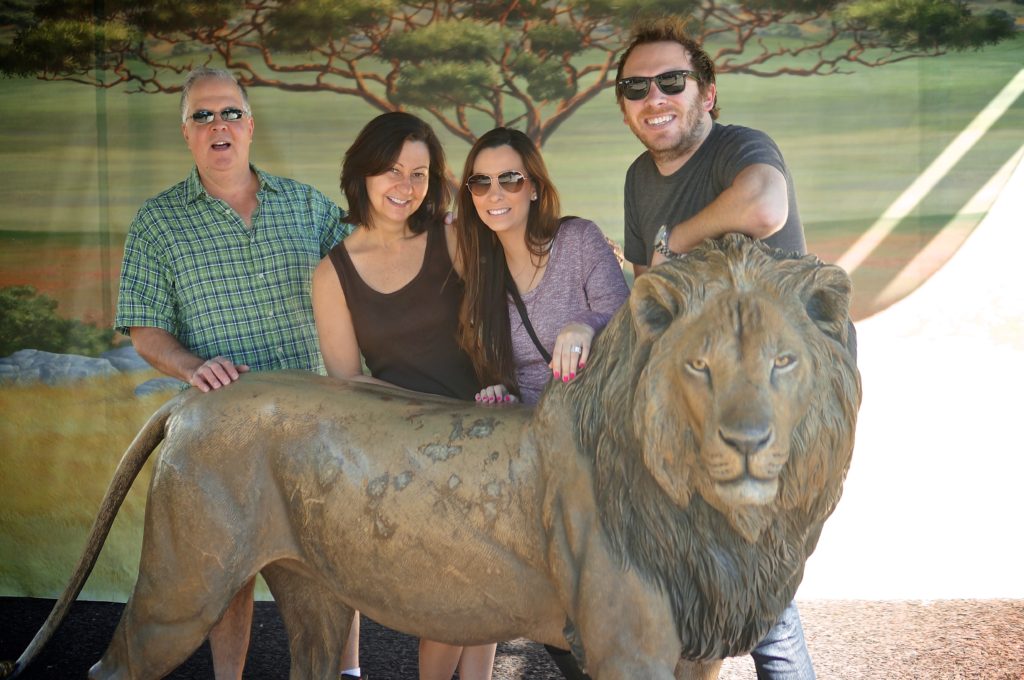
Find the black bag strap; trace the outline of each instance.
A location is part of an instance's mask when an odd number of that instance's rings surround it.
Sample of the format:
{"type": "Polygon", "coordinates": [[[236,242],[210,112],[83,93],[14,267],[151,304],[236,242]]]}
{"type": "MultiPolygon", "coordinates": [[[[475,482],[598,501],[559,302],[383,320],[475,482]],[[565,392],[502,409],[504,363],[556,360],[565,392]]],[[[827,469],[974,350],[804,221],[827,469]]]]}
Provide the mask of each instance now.
{"type": "Polygon", "coordinates": [[[529,335],[545,362],[550,363],[552,358],[550,353],[545,349],[539,340],[531,323],[524,303],[509,270],[506,265],[506,286],[513,299],[525,327],[529,335]]]}

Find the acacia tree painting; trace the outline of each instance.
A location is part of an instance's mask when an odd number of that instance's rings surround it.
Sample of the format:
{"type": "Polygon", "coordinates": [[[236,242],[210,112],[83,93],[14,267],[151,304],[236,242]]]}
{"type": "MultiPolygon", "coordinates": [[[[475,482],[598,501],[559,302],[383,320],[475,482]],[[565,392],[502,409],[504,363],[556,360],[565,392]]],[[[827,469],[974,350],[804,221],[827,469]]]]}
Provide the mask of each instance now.
{"type": "Polygon", "coordinates": [[[186,71],[202,63],[226,66],[248,87],[269,87],[296,92],[325,91],[359,98],[383,112],[416,107],[427,111],[455,136],[472,143],[475,129],[515,125],[542,144],[581,106],[613,84],[616,61],[628,38],[629,25],[639,15],[673,13],[690,17],[693,35],[706,44],[721,73],[744,73],[762,77],[835,74],[856,64],[873,67],[993,44],[1013,34],[1013,17],[996,9],[978,14],[963,0],[703,0],[476,0],[430,0],[403,2],[392,0],[0,0],[0,73],[52,80],[67,80],[106,88],[125,84],[131,92],[176,92],[186,71]]]}

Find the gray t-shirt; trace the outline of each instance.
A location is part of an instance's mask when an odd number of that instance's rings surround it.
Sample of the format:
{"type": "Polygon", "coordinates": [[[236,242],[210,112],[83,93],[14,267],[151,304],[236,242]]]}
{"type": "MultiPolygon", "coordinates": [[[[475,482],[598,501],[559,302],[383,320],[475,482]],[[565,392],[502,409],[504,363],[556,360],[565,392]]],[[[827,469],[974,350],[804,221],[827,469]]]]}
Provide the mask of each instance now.
{"type": "MultiPolygon", "coordinates": [[[[552,242],[546,269],[540,283],[533,289],[521,296],[533,327],[541,343],[550,354],[559,332],[570,323],[585,323],[600,332],[629,295],[621,268],[610,246],[599,227],[589,220],[574,218],[563,221],[552,242]]],[[[532,341],[510,296],[508,306],[512,342],[517,378],[523,403],[534,404],[551,376],[551,370],[532,341]]]]}
{"type": "Polygon", "coordinates": [[[637,158],[627,171],[624,196],[625,219],[624,250],[626,259],[634,264],[649,265],[652,256],[656,234],[662,224],[674,225],[692,217],[709,204],[731,185],[737,175],[749,165],[762,163],[776,167],[786,178],[789,202],[788,220],[782,229],[763,241],[770,246],[802,254],[807,252],[792,179],[780,151],[774,141],[763,132],[740,126],[715,124],[710,134],[697,151],[679,170],[668,176],[661,175],[649,151],[637,158]]]}

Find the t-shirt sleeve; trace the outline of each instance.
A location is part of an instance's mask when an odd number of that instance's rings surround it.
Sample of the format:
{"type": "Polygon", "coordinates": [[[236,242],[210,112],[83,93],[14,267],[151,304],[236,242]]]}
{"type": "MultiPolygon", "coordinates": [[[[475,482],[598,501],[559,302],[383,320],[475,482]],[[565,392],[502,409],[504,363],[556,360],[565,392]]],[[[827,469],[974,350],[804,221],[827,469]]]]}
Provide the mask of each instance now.
{"type": "Polygon", "coordinates": [[[747,128],[732,128],[729,136],[721,147],[719,161],[714,166],[719,175],[716,179],[720,187],[730,187],[736,176],[748,166],[756,164],[766,164],[774,167],[784,174],[787,170],[782,154],[775,142],[763,131],[747,128]]]}
{"type": "Polygon", "coordinates": [[[128,335],[128,329],[133,326],[158,327],[176,336],[178,332],[173,295],[173,285],[164,256],[164,248],[154,234],[159,234],[159,226],[152,211],[143,205],[132,224],[126,240],[119,284],[119,291],[114,329],[128,335]]]}
{"type": "Polygon", "coordinates": [[[583,286],[588,309],[581,311],[573,321],[586,324],[598,331],[604,327],[626,299],[629,293],[621,268],[609,242],[596,223],[586,221],[583,227],[580,240],[579,254],[582,264],[583,286]]]}
{"type": "Polygon", "coordinates": [[[627,171],[624,188],[624,256],[626,260],[632,263],[646,266],[649,262],[649,255],[646,250],[639,223],[639,214],[635,205],[636,195],[636,164],[634,163],[627,171]]]}

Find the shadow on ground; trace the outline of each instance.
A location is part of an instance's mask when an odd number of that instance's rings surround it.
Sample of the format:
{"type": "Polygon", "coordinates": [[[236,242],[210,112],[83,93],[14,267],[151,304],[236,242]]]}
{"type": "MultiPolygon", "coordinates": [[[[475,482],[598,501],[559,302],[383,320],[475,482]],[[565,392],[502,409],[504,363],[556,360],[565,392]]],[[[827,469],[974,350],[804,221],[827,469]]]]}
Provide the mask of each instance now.
{"type": "MultiPolygon", "coordinates": [[[[1024,680],[1024,600],[941,600],[928,602],[816,601],[799,602],[809,648],[820,680],[957,680],[961,679],[1024,680]]],[[[80,601],[72,607],[69,617],[33,666],[21,677],[27,680],[65,680],[85,677],[89,667],[100,658],[110,639],[123,605],[80,601]]],[[[374,680],[416,680],[417,639],[381,627],[364,617],[361,646],[362,668],[374,680]]],[[[250,680],[288,678],[287,637],[273,602],[258,602],[245,679],[250,680]]],[[[22,652],[53,605],[52,599],[0,598],[0,659],[13,659],[22,652]]],[[[540,645],[523,640],[499,644],[494,680],[558,680],[560,676],[540,645]]],[[[168,678],[175,680],[207,679],[213,677],[208,645],[204,646],[168,678]]],[[[749,657],[726,660],[720,680],[754,680],[755,676],[749,657]]]]}

